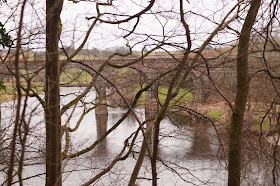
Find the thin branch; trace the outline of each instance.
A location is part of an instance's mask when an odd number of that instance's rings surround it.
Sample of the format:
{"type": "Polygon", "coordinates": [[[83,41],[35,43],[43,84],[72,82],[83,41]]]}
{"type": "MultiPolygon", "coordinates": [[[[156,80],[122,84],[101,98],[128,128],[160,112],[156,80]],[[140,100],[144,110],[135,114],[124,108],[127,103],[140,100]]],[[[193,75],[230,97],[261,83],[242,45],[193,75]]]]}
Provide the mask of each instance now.
{"type": "Polygon", "coordinates": [[[127,22],[135,18],[139,18],[141,15],[145,13],[151,9],[155,2],[155,0],[150,0],[150,2],[148,6],[147,6],[141,11],[136,14],[133,15],[125,19],[117,21],[111,21],[103,20],[97,17],[88,17],[87,19],[89,20],[94,18],[100,21],[101,22],[112,24],[119,24],[127,22]]]}

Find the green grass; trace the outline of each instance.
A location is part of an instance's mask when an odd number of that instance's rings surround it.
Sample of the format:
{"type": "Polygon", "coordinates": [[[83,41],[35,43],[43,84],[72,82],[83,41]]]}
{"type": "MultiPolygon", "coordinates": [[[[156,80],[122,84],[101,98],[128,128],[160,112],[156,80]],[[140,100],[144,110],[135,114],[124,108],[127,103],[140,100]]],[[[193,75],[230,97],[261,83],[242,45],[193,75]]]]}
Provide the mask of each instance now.
{"type": "MultiPolygon", "coordinates": [[[[186,104],[186,102],[192,102],[193,100],[193,93],[186,89],[180,89],[180,90],[177,96],[171,100],[170,104],[171,106],[174,105],[186,104]]],[[[158,90],[158,95],[160,103],[163,104],[166,98],[167,93],[168,89],[167,87],[159,87],[158,90]]],[[[141,96],[138,101],[138,107],[144,107],[145,103],[145,91],[141,96]]],[[[140,86],[139,89],[137,90],[140,90],[140,86]]]]}
{"type": "MultiPolygon", "coordinates": [[[[264,131],[265,132],[270,130],[270,127],[268,119],[265,119],[262,125],[262,131],[264,131]]],[[[260,122],[256,121],[256,124],[255,124],[251,126],[252,130],[260,131],[260,122]]]]}
{"type": "Polygon", "coordinates": [[[74,86],[78,85],[85,84],[85,85],[91,81],[92,79],[91,75],[86,72],[81,70],[82,69],[76,69],[72,68],[74,69],[68,69],[61,73],[60,80],[60,84],[63,85],[74,86]]]}
{"type": "MultiPolygon", "coordinates": [[[[74,56],[73,60],[90,60],[97,59],[95,56],[91,55],[77,55],[75,56],[74,56]]],[[[65,60],[68,58],[65,56],[59,56],[59,60],[65,60]]]]}
{"type": "MultiPolygon", "coordinates": [[[[172,99],[170,104],[185,104],[187,102],[192,102],[193,100],[193,96],[192,92],[186,89],[181,88],[178,93],[177,96],[172,99]]],[[[165,101],[168,90],[168,88],[166,87],[159,87],[158,92],[159,99],[160,103],[164,103],[164,101],[165,101]]]]}
{"type": "MultiPolygon", "coordinates": [[[[0,103],[13,100],[14,98],[15,100],[15,95],[17,95],[17,92],[15,88],[15,84],[10,82],[6,82],[5,84],[4,82],[5,88],[6,89],[1,89],[0,92],[0,103]]],[[[43,82],[32,82],[31,85],[32,90],[36,93],[38,93],[42,92],[44,88],[43,86],[44,86],[43,82]]],[[[28,88],[25,86],[27,86],[26,82],[22,82],[22,86],[26,88],[28,88]]],[[[25,93],[22,89],[21,91],[23,96],[25,95],[25,93]]]]}
{"type": "MultiPolygon", "coordinates": [[[[251,127],[252,130],[255,130],[260,131],[260,124],[262,120],[262,118],[260,118],[254,117],[253,120],[254,120],[253,123],[254,123],[251,127]]],[[[271,125],[269,119],[267,118],[266,117],[263,121],[262,126],[262,130],[265,132],[269,131],[270,130],[271,130],[271,125]]],[[[266,113],[263,113],[263,117],[264,115],[266,113]]],[[[273,127],[275,127],[275,125],[272,126],[273,127]]]]}
{"type": "Polygon", "coordinates": [[[224,110],[212,110],[208,112],[208,114],[210,118],[220,120],[222,115],[227,112],[224,110]]]}
{"type": "MultiPolygon", "coordinates": [[[[138,100],[137,105],[138,107],[143,108],[145,107],[145,92],[143,92],[138,100]]],[[[140,90],[140,86],[139,89],[137,90],[140,90]]]]}
{"type": "Polygon", "coordinates": [[[4,83],[5,89],[1,89],[0,92],[0,103],[7,101],[9,101],[13,99],[15,94],[16,94],[15,85],[11,83],[4,83]]]}
{"type": "Polygon", "coordinates": [[[15,95],[9,94],[4,94],[0,93],[0,103],[1,103],[13,100],[14,96],[15,95]]]}

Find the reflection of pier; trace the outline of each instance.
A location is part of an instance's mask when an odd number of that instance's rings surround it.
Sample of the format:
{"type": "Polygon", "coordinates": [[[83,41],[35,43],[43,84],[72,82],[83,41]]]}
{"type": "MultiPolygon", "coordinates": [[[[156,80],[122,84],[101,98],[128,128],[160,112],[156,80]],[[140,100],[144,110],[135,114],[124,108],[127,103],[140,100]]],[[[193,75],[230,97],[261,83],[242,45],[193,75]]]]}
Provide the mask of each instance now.
{"type": "Polygon", "coordinates": [[[97,134],[97,138],[99,138],[104,135],[107,131],[107,127],[108,115],[102,114],[95,113],[97,114],[95,114],[96,118],[96,122],[97,134]]]}
{"type": "MultiPolygon", "coordinates": [[[[104,135],[107,131],[108,114],[100,114],[96,113],[95,115],[96,119],[96,127],[97,139],[98,139],[104,135]]],[[[100,142],[97,147],[97,151],[98,155],[106,155],[107,153],[107,145],[106,138],[100,142]]]]}
{"type": "Polygon", "coordinates": [[[193,134],[192,143],[188,155],[194,157],[202,157],[204,158],[208,156],[214,156],[222,159],[227,156],[226,155],[223,147],[221,147],[221,142],[219,141],[219,137],[224,145],[225,142],[223,138],[225,138],[222,136],[216,136],[218,135],[216,131],[213,127],[209,126],[209,122],[208,124],[207,121],[202,121],[202,123],[199,123],[193,134]]]}
{"type": "Polygon", "coordinates": [[[211,154],[212,152],[212,150],[210,146],[209,137],[206,131],[204,130],[196,129],[193,136],[193,140],[189,155],[192,156],[199,156],[207,154],[211,154]]]}
{"type": "MultiPolygon", "coordinates": [[[[174,124],[172,125],[183,127],[188,125],[189,129],[187,129],[190,133],[188,134],[189,138],[184,140],[189,141],[190,146],[186,147],[185,147],[187,151],[187,156],[203,158],[207,157],[209,155],[218,155],[216,154],[219,150],[220,143],[215,130],[209,121],[204,119],[200,119],[192,120],[191,116],[187,115],[181,115],[175,112],[169,115],[169,120],[174,124]]],[[[185,130],[185,128],[183,128],[179,130],[185,130]]]]}

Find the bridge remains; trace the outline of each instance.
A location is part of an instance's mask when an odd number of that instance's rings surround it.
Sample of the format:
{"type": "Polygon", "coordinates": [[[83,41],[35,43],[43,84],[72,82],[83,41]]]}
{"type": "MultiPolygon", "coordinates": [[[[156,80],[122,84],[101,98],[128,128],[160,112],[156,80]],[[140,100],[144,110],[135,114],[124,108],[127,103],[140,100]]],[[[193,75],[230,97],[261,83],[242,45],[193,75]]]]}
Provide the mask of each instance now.
{"type": "MultiPolygon", "coordinates": [[[[203,104],[209,102],[217,101],[221,100],[220,92],[227,97],[229,101],[233,101],[235,93],[236,81],[235,57],[231,57],[219,59],[220,58],[214,59],[200,58],[197,63],[198,65],[193,68],[190,73],[190,80],[186,87],[186,88],[191,89],[194,95],[194,103],[203,104]]],[[[139,60],[140,59],[132,59],[128,58],[118,59],[111,59],[110,62],[111,66],[105,66],[104,70],[100,73],[109,80],[113,73],[120,69],[129,68],[138,72],[142,79],[147,83],[149,82],[160,74],[176,67],[179,62],[170,57],[162,56],[158,56],[156,57],[151,57],[139,60]]],[[[35,80],[44,82],[45,72],[44,65],[45,61],[41,61],[27,61],[25,62],[21,61],[19,65],[22,77],[29,78],[34,78],[35,80]]],[[[80,69],[87,72],[92,75],[96,74],[92,69],[99,70],[97,69],[107,61],[104,59],[95,59],[93,60],[81,60],[77,62],[75,61],[68,62],[62,70],[63,71],[67,69],[80,69]]],[[[251,88],[252,95],[259,91],[262,95],[262,99],[271,99],[271,89],[264,88],[264,85],[267,85],[266,79],[267,77],[265,73],[261,73],[256,75],[253,82],[251,82],[252,90],[251,88]],[[261,86],[262,91],[259,90],[261,86]]],[[[8,61],[0,64],[0,78],[4,83],[12,80],[14,69],[13,62],[8,61]]],[[[262,60],[256,57],[250,60],[250,74],[262,67],[262,60]]],[[[95,86],[100,89],[102,98],[106,92],[106,87],[109,85],[100,76],[95,86]]],[[[166,85],[166,81],[168,82],[168,78],[162,78],[166,80],[159,80],[157,83],[160,85],[166,85]]],[[[157,88],[157,86],[151,89],[151,95],[157,88]]],[[[276,58],[274,63],[277,67],[277,63],[276,58]]],[[[186,63],[187,66],[191,58],[186,63]]],[[[61,61],[62,64],[65,61],[61,61]]]]}
{"type": "MultiPolygon", "coordinates": [[[[128,66],[128,67],[142,73],[141,75],[145,74],[145,81],[149,81],[156,77],[160,74],[173,68],[179,63],[172,58],[161,58],[149,58],[140,60],[136,63],[128,66]]],[[[25,76],[25,78],[33,78],[37,80],[35,81],[40,81],[44,82],[45,72],[44,65],[45,61],[41,61],[29,61],[25,62],[21,61],[19,65],[20,70],[22,77],[25,76]]],[[[205,92],[207,83],[207,78],[203,77],[201,73],[196,70],[192,70],[191,75],[194,87],[189,87],[194,89],[194,92],[197,92],[198,96],[195,96],[198,102],[201,102],[197,99],[205,99],[201,101],[203,102],[208,98],[209,93],[205,92]]],[[[97,70],[106,60],[104,59],[96,59],[94,60],[83,60],[78,63],[74,62],[69,62],[62,70],[75,68],[83,70],[91,74],[95,74],[90,68],[97,70]]],[[[125,68],[125,64],[130,63],[137,59],[129,59],[113,59],[109,62],[117,67],[106,66],[102,72],[105,77],[110,77],[110,74],[117,70],[125,68]]],[[[13,77],[14,67],[13,62],[0,63],[0,79],[4,82],[10,81],[13,77]]],[[[97,82],[98,86],[104,84],[104,82],[97,82]]],[[[97,78],[101,81],[102,81],[102,78],[97,78]]]]}

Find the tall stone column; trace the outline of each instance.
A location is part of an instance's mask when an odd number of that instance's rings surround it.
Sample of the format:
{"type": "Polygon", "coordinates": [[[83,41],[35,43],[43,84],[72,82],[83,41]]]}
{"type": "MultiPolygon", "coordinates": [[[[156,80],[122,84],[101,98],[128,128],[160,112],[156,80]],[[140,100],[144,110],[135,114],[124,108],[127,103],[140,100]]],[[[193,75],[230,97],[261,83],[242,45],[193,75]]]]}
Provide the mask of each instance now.
{"type": "Polygon", "coordinates": [[[106,96],[106,82],[103,78],[99,77],[96,82],[96,99],[95,103],[100,105],[96,106],[95,113],[99,114],[103,114],[108,115],[107,103],[106,96]]]}
{"type": "Polygon", "coordinates": [[[147,92],[146,90],[145,99],[145,116],[146,120],[149,120],[155,117],[157,112],[158,112],[158,85],[159,87],[158,83],[155,83],[147,92]]]}
{"type": "MultiPolygon", "coordinates": [[[[149,150],[150,148],[152,152],[152,144],[153,130],[153,126],[151,126],[159,110],[158,97],[158,89],[159,83],[157,82],[152,85],[152,86],[145,94],[145,120],[147,121],[146,126],[148,130],[147,129],[146,135],[149,145],[149,150]]],[[[147,75],[144,79],[147,85],[148,84],[149,84],[155,75],[152,74],[148,75],[150,76],[148,79],[147,75]]]]}
{"type": "Polygon", "coordinates": [[[190,74],[191,77],[193,82],[193,90],[194,100],[195,105],[199,106],[200,105],[207,102],[208,98],[210,95],[209,88],[209,84],[207,76],[197,71],[192,70],[190,74]]]}

